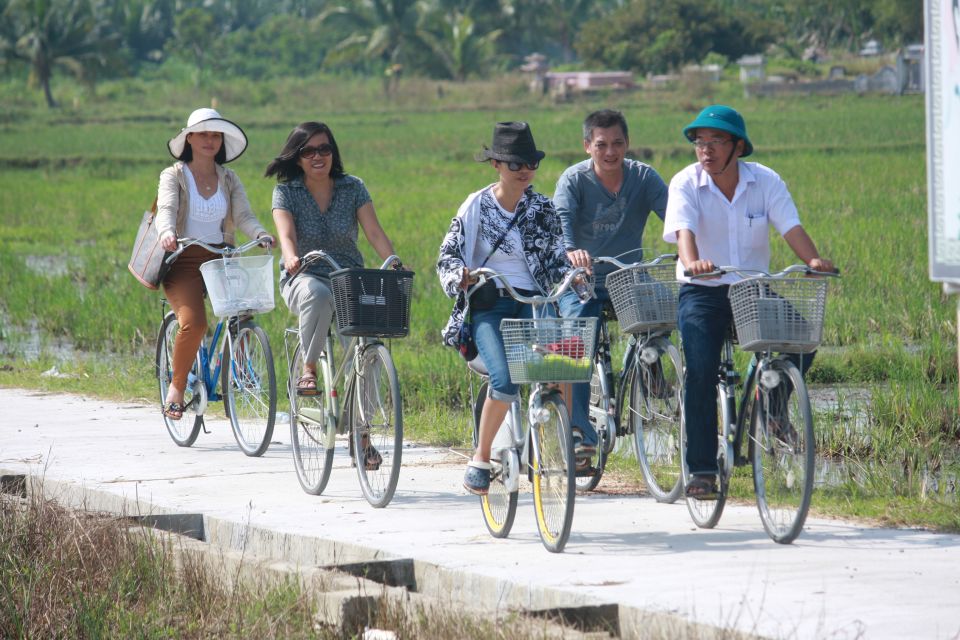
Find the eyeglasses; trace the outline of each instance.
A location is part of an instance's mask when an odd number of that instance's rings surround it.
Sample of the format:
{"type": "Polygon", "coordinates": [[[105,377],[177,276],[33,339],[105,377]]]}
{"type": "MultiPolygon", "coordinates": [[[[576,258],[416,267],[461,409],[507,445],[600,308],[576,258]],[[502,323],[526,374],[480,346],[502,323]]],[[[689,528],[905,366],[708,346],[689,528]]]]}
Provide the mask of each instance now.
{"type": "Polygon", "coordinates": [[[705,149],[709,148],[712,149],[724,146],[728,143],[732,142],[732,139],[728,138],[722,139],[712,139],[708,140],[699,138],[692,141],[694,145],[697,149],[705,149]]]}
{"type": "Polygon", "coordinates": [[[524,167],[529,170],[533,171],[538,169],[540,162],[536,161],[531,163],[513,162],[502,162],[502,164],[506,164],[509,170],[514,172],[519,171],[524,167]]]}
{"type": "Polygon", "coordinates": [[[315,147],[305,146],[299,150],[299,156],[304,159],[311,159],[317,156],[328,156],[332,154],[334,150],[333,146],[327,143],[325,143],[315,147]]]}

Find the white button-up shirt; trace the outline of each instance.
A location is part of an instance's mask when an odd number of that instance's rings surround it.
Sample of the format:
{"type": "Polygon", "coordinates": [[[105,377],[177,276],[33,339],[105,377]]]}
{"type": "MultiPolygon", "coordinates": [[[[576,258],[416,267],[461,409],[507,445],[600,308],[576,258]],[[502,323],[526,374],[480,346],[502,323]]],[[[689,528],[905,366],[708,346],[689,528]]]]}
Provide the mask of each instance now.
{"type": "MultiPolygon", "coordinates": [[[[677,232],[682,229],[690,230],[694,234],[700,259],[712,261],[716,266],[731,266],[768,271],[770,258],[769,225],[773,225],[779,234],[783,235],[800,223],[798,212],[784,181],[772,170],[759,163],[739,161],[739,178],[732,201],[724,196],[711,177],[698,162],[690,165],[676,174],[670,182],[663,235],[664,242],[677,243],[677,232]]],[[[735,274],[727,274],[719,279],[697,279],[697,285],[714,286],[735,282],[742,277],[735,274]]],[[[682,281],[691,282],[683,274],[684,266],[678,261],[677,278],[682,281]]]]}

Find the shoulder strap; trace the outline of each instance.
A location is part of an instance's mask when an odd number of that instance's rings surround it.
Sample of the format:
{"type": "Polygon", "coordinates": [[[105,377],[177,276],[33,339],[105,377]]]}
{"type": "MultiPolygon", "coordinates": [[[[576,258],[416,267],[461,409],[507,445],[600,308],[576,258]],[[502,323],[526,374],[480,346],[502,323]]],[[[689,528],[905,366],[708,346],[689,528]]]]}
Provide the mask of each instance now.
{"type": "Polygon", "coordinates": [[[507,227],[496,241],[491,250],[480,266],[481,268],[485,266],[488,261],[499,247],[507,235],[516,223],[519,217],[519,210],[511,220],[507,227]]]}

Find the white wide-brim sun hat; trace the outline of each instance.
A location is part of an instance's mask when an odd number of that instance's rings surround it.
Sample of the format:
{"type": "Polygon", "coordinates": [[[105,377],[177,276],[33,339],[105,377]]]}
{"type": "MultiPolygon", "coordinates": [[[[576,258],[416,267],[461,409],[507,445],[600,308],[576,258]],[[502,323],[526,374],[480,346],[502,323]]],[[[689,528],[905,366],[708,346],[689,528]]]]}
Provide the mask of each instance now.
{"type": "Polygon", "coordinates": [[[242,129],[234,123],[221,117],[216,110],[209,108],[201,108],[192,112],[189,117],[185,128],[181,129],[180,133],[168,142],[168,149],[174,158],[179,158],[183,152],[188,134],[207,131],[219,132],[223,134],[223,141],[226,157],[224,162],[229,162],[240,156],[245,150],[247,146],[247,139],[242,129]]]}

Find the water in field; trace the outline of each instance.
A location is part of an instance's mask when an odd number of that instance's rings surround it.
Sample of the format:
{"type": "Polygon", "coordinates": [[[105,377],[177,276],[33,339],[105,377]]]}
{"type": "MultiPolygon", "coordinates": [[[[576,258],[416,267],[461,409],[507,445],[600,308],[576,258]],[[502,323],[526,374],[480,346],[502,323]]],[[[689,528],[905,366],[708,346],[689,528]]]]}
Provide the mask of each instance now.
{"type": "Polygon", "coordinates": [[[819,445],[816,466],[815,484],[819,487],[837,487],[851,482],[862,487],[877,485],[892,487],[912,487],[921,498],[957,504],[960,500],[960,448],[955,447],[944,456],[944,461],[932,470],[928,464],[911,476],[900,466],[854,456],[829,456],[821,455],[825,447],[823,443],[842,443],[849,450],[871,450],[873,427],[871,423],[868,409],[871,398],[871,390],[858,387],[815,387],[810,388],[811,403],[819,445]]]}

